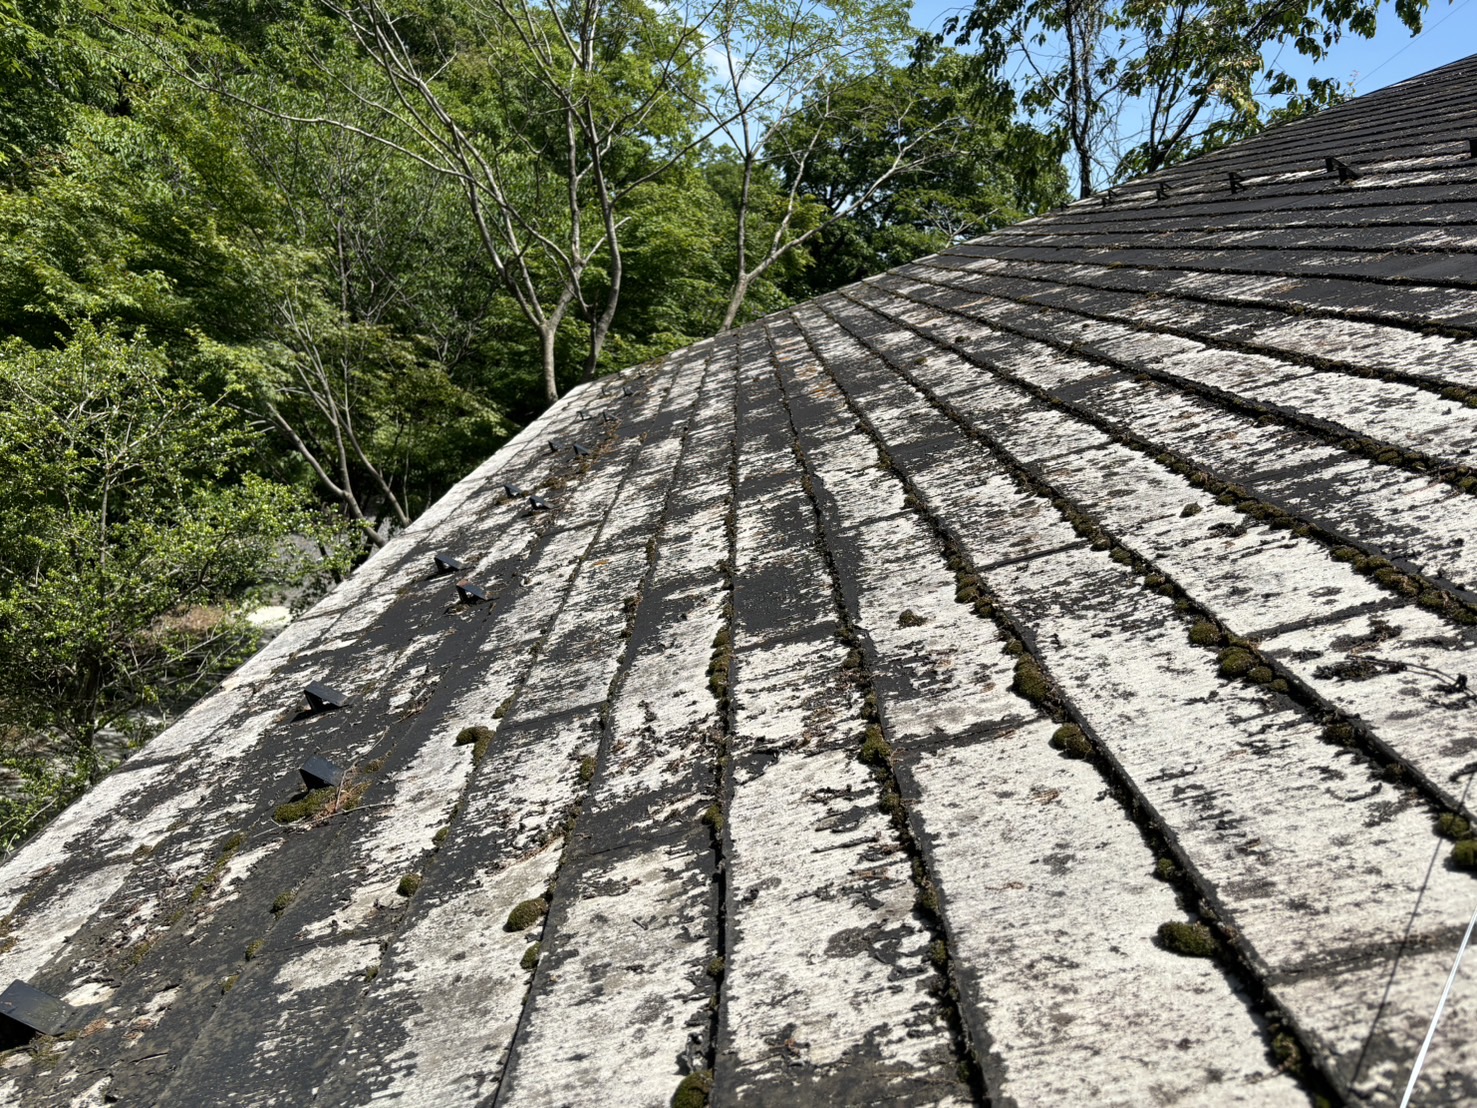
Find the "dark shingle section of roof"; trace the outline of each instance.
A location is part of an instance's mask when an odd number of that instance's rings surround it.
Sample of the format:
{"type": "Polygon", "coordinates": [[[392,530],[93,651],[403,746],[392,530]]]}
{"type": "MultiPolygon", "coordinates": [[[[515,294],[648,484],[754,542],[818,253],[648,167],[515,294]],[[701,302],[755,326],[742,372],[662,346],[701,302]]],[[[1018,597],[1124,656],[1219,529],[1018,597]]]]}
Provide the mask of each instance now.
{"type": "MultiPolygon", "coordinates": [[[[712,1070],[712,1103],[1235,1103],[1397,1103],[1475,899],[1459,837],[1477,762],[1472,673],[1477,599],[1477,232],[1477,59],[1472,59],[809,303],[571,394],[174,726],[0,868],[0,969],[73,1005],[66,1034],[4,1057],[0,1091],[26,1103],[664,1104],[712,1070]],[[296,813],[300,767],[316,753],[349,770],[344,785],[296,813]],[[346,694],[343,707],[308,715],[300,691],[316,680],[346,694]],[[1359,174],[1341,184],[1328,156],[1359,174]]],[[[1458,978],[1416,1096],[1425,1105],[1477,1098],[1472,969],[1458,978]]]]}

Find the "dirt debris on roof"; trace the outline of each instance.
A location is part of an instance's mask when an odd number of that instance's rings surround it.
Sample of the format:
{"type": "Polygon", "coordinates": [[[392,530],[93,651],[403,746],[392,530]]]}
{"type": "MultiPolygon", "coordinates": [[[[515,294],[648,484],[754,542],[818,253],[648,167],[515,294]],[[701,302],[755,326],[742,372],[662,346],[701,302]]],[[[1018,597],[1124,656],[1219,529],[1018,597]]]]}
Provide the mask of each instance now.
{"type": "MultiPolygon", "coordinates": [[[[571,393],[191,711],[0,866],[0,970],[70,1004],[67,1029],[0,1055],[0,1096],[24,1104],[400,1103],[605,1104],[1355,1103],[1397,1104],[1475,902],[1469,785],[1477,771],[1477,540],[1477,159],[1477,57],[899,269],[571,393]],[[337,788],[305,799],[298,769],[315,753],[348,770],[337,788]],[[346,694],[342,708],[306,714],[301,689],[318,680],[346,694]],[[466,564],[441,575],[437,552],[466,564]]],[[[1415,1092],[1425,1105],[1477,1100],[1477,966],[1466,963],[1415,1092]]]]}

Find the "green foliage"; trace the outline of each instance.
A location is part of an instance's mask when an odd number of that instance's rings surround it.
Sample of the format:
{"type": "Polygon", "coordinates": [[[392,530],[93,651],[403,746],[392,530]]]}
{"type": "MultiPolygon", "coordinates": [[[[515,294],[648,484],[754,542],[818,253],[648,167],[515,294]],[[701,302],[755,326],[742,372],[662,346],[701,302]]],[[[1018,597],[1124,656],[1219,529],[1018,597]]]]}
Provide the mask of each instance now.
{"type": "Polygon", "coordinates": [[[254,634],[238,613],[246,589],[295,572],[286,542],[290,535],[317,533],[317,524],[295,491],[240,469],[253,448],[252,436],[235,413],[172,379],[166,358],[142,338],[123,340],[113,331],[81,323],[61,350],[37,350],[15,339],[0,349],[0,710],[11,725],[65,737],[75,751],[90,758],[93,739],[104,726],[131,727],[140,711],[169,709],[189,700],[254,647],[254,634]]]}
{"type": "Polygon", "coordinates": [[[969,59],[953,51],[924,45],[916,50],[910,65],[891,65],[840,87],[826,89],[781,130],[780,139],[794,153],[778,162],[783,186],[795,185],[812,133],[819,138],[802,169],[801,194],[816,206],[813,223],[847,210],[847,218],[824,227],[810,244],[801,273],[779,282],[795,298],[819,294],[1063,203],[1066,179],[1052,147],[1038,131],[1014,118],[1014,101],[1003,84],[987,91],[971,78],[969,59]],[[894,174],[888,172],[901,149],[907,151],[904,165],[894,174]],[[868,197],[851,211],[846,208],[859,195],[868,197]]]}
{"type": "Polygon", "coordinates": [[[9,852],[34,830],[55,815],[87,785],[90,775],[88,762],[48,755],[36,740],[20,728],[6,727],[0,735],[0,770],[11,778],[10,786],[0,798],[0,854],[9,852]]]}
{"type": "MultiPolygon", "coordinates": [[[[1207,152],[1268,126],[1337,103],[1346,93],[1336,80],[1316,76],[1299,81],[1281,59],[1293,53],[1318,62],[1344,34],[1374,37],[1378,0],[1296,0],[1276,4],[1253,0],[1088,0],[1070,5],[1051,0],[976,0],[968,14],[948,20],[940,37],[979,44],[978,76],[986,84],[996,83],[999,73],[1028,74],[1016,89],[1027,112],[1051,123],[1063,151],[1069,150],[1079,194],[1207,152]],[[1119,117],[1145,112],[1147,125],[1137,136],[1120,135],[1115,128],[1119,117]]],[[[1396,0],[1395,17],[1412,32],[1419,32],[1428,0],[1396,0]]]]}

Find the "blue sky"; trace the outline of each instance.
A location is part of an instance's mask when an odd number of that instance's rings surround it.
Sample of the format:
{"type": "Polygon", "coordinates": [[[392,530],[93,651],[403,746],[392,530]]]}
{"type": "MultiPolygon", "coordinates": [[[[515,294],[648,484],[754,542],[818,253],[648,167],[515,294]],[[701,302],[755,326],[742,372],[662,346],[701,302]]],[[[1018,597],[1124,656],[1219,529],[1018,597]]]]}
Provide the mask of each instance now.
{"type": "MultiPolygon", "coordinates": [[[[1377,35],[1369,41],[1352,35],[1334,46],[1329,58],[1315,68],[1318,75],[1353,83],[1356,93],[1367,93],[1477,52],[1477,0],[1434,0],[1425,16],[1423,33],[1413,39],[1395,16],[1392,2],[1381,5],[1377,35]]],[[[958,0],[916,0],[914,7],[914,24],[932,30],[950,13],[959,10],[958,0]]],[[[1314,67],[1288,47],[1283,60],[1293,72],[1306,76],[1315,73],[1314,67]]]]}

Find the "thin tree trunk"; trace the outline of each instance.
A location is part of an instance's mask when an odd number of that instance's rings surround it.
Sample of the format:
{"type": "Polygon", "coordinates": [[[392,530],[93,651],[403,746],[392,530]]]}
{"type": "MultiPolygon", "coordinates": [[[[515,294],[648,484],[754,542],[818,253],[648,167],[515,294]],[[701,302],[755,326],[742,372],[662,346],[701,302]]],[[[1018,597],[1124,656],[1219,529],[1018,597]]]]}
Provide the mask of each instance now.
{"type": "Polygon", "coordinates": [[[559,397],[559,393],[556,373],[555,342],[557,331],[557,324],[546,322],[539,327],[541,361],[547,402],[552,405],[559,397]]]}
{"type": "Polygon", "coordinates": [[[752,280],[746,276],[741,276],[735,283],[724,314],[721,326],[721,331],[727,331],[731,329],[740,311],[745,300],[752,280]]]}

